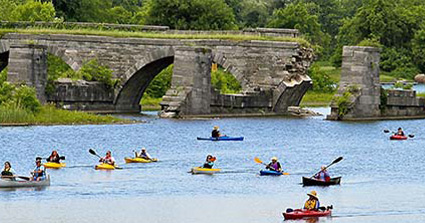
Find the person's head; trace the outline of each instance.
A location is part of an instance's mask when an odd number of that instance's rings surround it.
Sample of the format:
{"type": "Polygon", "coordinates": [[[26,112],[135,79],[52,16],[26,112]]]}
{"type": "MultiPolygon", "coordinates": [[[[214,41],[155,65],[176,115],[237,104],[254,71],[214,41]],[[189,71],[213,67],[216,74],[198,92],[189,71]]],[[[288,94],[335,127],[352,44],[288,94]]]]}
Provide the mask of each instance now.
{"type": "Polygon", "coordinates": [[[146,148],[145,150],[144,146],[141,150],[142,152],[146,152],[146,148]]]}
{"type": "Polygon", "coordinates": [[[53,156],[57,156],[58,154],[59,153],[55,150],[53,150],[51,155],[53,156]]]}
{"type": "Polygon", "coordinates": [[[314,199],[318,200],[317,196],[317,192],[313,190],[314,191],[312,191],[306,195],[310,196],[309,197],[309,199],[314,199]]]}
{"type": "Polygon", "coordinates": [[[106,156],[109,156],[107,157],[111,156],[111,151],[108,150],[106,153],[106,156]]]}
{"type": "Polygon", "coordinates": [[[11,168],[11,165],[9,161],[6,161],[4,164],[5,169],[11,168]]]}
{"type": "Polygon", "coordinates": [[[402,131],[402,128],[400,127],[399,126],[398,131],[402,131]]]}
{"type": "Polygon", "coordinates": [[[278,158],[276,157],[272,157],[271,160],[274,164],[275,163],[278,161],[278,158]]]}
{"type": "Polygon", "coordinates": [[[323,171],[327,169],[327,167],[323,165],[322,167],[321,165],[321,170],[323,171]]]}
{"type": "Polygon", "coordinates": [[[41,158],[36,158],[36,161],[35,162],[37,166],[41,166],[41,158]]]}
{"type": "Polygon", "coordinates": [[[213,129],[215,130],[219,130],[219,126],[214,126],[213,129]]]}

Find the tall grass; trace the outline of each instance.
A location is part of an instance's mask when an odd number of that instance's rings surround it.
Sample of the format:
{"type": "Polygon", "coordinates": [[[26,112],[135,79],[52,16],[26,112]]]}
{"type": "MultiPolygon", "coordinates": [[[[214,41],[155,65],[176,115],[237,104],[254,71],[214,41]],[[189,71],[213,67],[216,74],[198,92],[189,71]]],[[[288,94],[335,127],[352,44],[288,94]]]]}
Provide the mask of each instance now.
{"type": "Polygon", "coordinates": [[[16,107],[6,107],[0,106],[0,123],[5,124],[17,124],[40,125],[67,124],[101,124],[124,123],[131,123],[132,121],[122,119],[114,117],[110,115],[97,115],[84,112],[76,111],[71,111],[59,109],[56,108],[52,105],[44,105],[38,113],[34,114],[24,109],[16,107]]]}

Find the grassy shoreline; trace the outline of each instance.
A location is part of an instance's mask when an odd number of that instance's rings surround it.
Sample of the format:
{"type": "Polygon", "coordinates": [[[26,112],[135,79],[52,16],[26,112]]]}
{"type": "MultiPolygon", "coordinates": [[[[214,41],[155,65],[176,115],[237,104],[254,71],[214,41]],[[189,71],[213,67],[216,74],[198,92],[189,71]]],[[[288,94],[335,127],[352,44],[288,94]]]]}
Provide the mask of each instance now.
{"type": "Polygon", "coordinates": [[[58,109],[50,105],[46,105],[41,108],[41,111],[36,114],[33,114],[21,109],[6,109],[4,108],[0,109],[0,126],[21,126],[44,125],[73,125],[114,124],[127,124],[136,123],[136,121],[119,118],[109,115],[99,115],[78,111],[70,111],[66,110],[58,109]]]}

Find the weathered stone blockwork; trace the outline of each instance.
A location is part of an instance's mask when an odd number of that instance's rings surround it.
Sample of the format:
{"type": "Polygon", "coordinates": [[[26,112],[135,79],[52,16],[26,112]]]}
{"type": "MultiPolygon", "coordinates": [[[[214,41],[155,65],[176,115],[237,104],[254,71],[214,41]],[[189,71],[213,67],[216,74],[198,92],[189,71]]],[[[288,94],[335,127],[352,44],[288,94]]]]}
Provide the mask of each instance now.
{"type": "Polygon", "coordinates": [[[9,62],[8,79],[11,83],[20,84],[25,84],[32,87],[36,89],[38,99],[43,103],[46,102],[45,89],[46,84],[47,80],[47,47],[43,45],[25,44],[17,44],[11,46],[9,57],[9,62]]]}
{"type": "MultiPolygon", "coordinates": [[[[45,46],[47,52],[60,57],[74,70],[80,69],[84,62],[94,58],[98,59],[100,63],[112,69],[114,77],[121,81],[115,89],[112,103],[116,112],[140,112],[139,102],[145,90],[154,77],[163,69],[172,63],[176,64],[175,71],[180,71],[180,76],[186,75],[184,69],[184,63],[190,63],[189,59],[184,62],[177,62],[178,49],[190,46],[194,48],[207,48],[211,50],[212,62],[217,63],[233,74],[240,83],[243,89],[243,94],[249,94],[253,92],[272,91],[272,113],[285,113],[288,106],[297,105],[306,91],[311,85],[311,80],[305,73],[313,58],[312,50],[301,47],[297,42],[254,41],[203,40],[168,39],[118,38],[99,36],[56,35],[6,34],[0,41],[0,54],[11,51],[12,46],[22,44],[29,41],[45,46]],[[180,63],[183,67],[179,68],[180,63]]],[[[279,30],[256,30],[256,32],[269,33],[279,33],[279,30]]],[[[205,93],[194,92],[192,100],[198,97],[202,98],[205,93]]],[[[90,98],[84,109],[92,110],[90,98]]],[[[189,74],[197,69],[196,64],[192,63],[193,67],[189,74]]],[[[206,83],[203,92],[208,92],[210,88],[205,87],[210,83],[206,83]]],[[[198,113],[194,109],[190,109],[185,112],[198,113]]],[[[175,89],[180,86],[174,86],[175,89]]]]}
{"type": "Polygon", "coordinates": [[[370,47],[346,47],[343,48],[343,60],[340,86],[336,95],[338,98],[346,91],[353,87],[358,89],[360,92],[352,96],[350,106],[347,114],[342,117],[338,116],[339,109],[335,101],[331,106],[331,114],[326,118],[332,120],[363,120],[386,119],[391,119],[425,117],[425,98],[416,98],[416,92],[408,90],[389,90],[383,91],[381,96],[381,86],[379,78],[379,67],[380,53],[379,49],[370,47]]]}

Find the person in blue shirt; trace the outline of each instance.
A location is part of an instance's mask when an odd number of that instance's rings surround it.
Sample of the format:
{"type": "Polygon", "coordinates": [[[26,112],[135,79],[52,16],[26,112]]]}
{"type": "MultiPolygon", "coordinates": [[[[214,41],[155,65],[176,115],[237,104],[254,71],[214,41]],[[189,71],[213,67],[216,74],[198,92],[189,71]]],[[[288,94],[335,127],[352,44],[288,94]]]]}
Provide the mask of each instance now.
{"type": "Polygon", "coordinates": [[[41,165],[41,158],[37,158],[36,161],[36,168],[31,172],[33,176],[31,180],[34,181],[42,181],[46,179],[46,172],[44,166],[41,165]]]}

